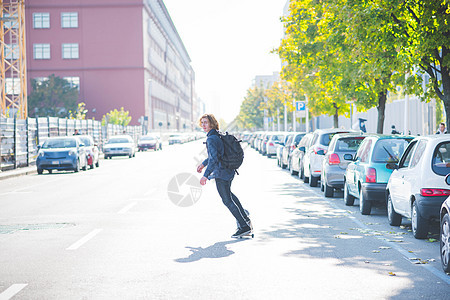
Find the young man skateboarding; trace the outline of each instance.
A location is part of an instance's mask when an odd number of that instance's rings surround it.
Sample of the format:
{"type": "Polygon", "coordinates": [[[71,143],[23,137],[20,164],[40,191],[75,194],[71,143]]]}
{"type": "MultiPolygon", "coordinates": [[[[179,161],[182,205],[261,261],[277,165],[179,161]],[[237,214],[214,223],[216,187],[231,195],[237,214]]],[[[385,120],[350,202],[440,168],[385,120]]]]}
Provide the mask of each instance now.
{"type": "Polygon", "coordinates": [[[234,169],[227,169],[223,167],[219,159],[224,154],[224,146],[217,130],[219,130],[219,125],[213,114],[205,114],[199,119],[199,124],[207,134],[207,138],[206,142],[207,148],[208,158],[203,161],[204,162],[197,167],[197,172],[201,173],[204,167],[207,167],[200,181],[200,185],[205,185],[208,179],[214,178],[218,192],[224,204],[235,218],[238,224],[238,230],[231,237],[238,238],[246,235],[250,235],[252,232],[251,222],[246,212],[242,206],[239,200],[231,191],[231,184],[234,177],[235,171],[234,169]]]}

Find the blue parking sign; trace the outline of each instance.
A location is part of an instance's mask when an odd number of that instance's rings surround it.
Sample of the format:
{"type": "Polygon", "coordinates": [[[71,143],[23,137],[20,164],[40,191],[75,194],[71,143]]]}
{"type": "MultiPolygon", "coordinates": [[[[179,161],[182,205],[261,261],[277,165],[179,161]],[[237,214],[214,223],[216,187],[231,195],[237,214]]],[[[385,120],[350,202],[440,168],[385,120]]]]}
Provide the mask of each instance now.
{"type": "Polygon", "coordinates": [[[305,111],[306,105],[305,101],[296,101],[296,111],[305,111]]]}

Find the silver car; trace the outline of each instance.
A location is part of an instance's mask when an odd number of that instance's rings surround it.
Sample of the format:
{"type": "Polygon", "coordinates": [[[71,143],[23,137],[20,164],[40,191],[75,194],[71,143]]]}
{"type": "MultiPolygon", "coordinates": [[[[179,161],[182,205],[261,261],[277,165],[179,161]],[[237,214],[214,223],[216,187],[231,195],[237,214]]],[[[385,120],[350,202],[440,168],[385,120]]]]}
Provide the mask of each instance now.
{"type": "Polygon", "coordinates": [[[321,190],[324,191],[325,197],[332,197],[335,189],[342,189],[344,186],[344,176],[347,166],[351,162],[344,159],[344,154],[350,154],[354,156],[360,144],[366,136],[356,133],[350,133],[348,134],[338,134],[334,135],[331,141],[327,152],[322,162],[322,171],[321,190]]]}
{"type": "Polygon", "coordinates": [[[134,141],[130,136],[126,135],[117,135],[119,136],[114,136],[110,138],[103,148],[104,156],[105,159],[111,158],[114,156],[129,156],[130,159],[135,156],[136,147],[134,141]]]}

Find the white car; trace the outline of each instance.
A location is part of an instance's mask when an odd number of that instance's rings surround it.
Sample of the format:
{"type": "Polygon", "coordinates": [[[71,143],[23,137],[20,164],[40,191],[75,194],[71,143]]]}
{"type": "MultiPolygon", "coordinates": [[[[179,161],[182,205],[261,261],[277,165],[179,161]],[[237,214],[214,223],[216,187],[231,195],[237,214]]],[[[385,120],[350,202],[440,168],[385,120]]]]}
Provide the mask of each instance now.
{"type": "Polygon", "coordinates": [[[316,187],[321,177],[322,163],[324,156],[326,153],[330,142],[332,138],[335,134],[342,133],[357,132],[353,130],[337,129],[318,129],[313,132],[313,136],[309,147],[305,153],[303,160],[304,183],[309,183],[311,187],[316,187]]]}
{"type": "Polygon", "coordinates": [[[108,142],[104,145],[103,150],[105,159],[111,158],[114,156],[129,156],[130,159],[135,156],[136,147],[134,142],[130,135],[118,135],[117,136],[113,136],[109,138],[108,142]]]}
{"type": "Polygon", "coordinates": [[[266,150],[265,152],[268,158],[270,158],[275,155],[277,154],[277,149],[278,145],[283,142],[287,133],[283,132],[275,132],[271,134],[268,141],[266,145],[266,150]]]}
{"type": "Polygon", "coordinates": [[[445,176],[450,173],[450,135],[435,135],[431,136],[423,136],[415,138],[408,146],[401,158],[398,164],[387,164],[386,167],[394,170],[389,179],[386,189],[386,198],[389,224],[393,226],[400,226],[403,217],[411,218],[412,227],[412,231],[415,238],[426,238],[428,233],[429,221],[433,219],[439,220],[440,209],[442,204],[450,194],[450,190],[445,182],[445,176]]]}

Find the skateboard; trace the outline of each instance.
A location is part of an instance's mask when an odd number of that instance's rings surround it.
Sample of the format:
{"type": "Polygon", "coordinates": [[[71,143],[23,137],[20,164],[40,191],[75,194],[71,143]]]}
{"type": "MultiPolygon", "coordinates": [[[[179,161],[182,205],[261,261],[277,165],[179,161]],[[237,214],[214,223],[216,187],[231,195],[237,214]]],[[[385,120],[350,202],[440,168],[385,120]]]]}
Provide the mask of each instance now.
{"type": "Polygon", "coordinates": [[[254,238],[254,233],[252,232],[249,233],[244,235],[242,235],[238,237],[239,239],[248,238],[254,238]]]}

